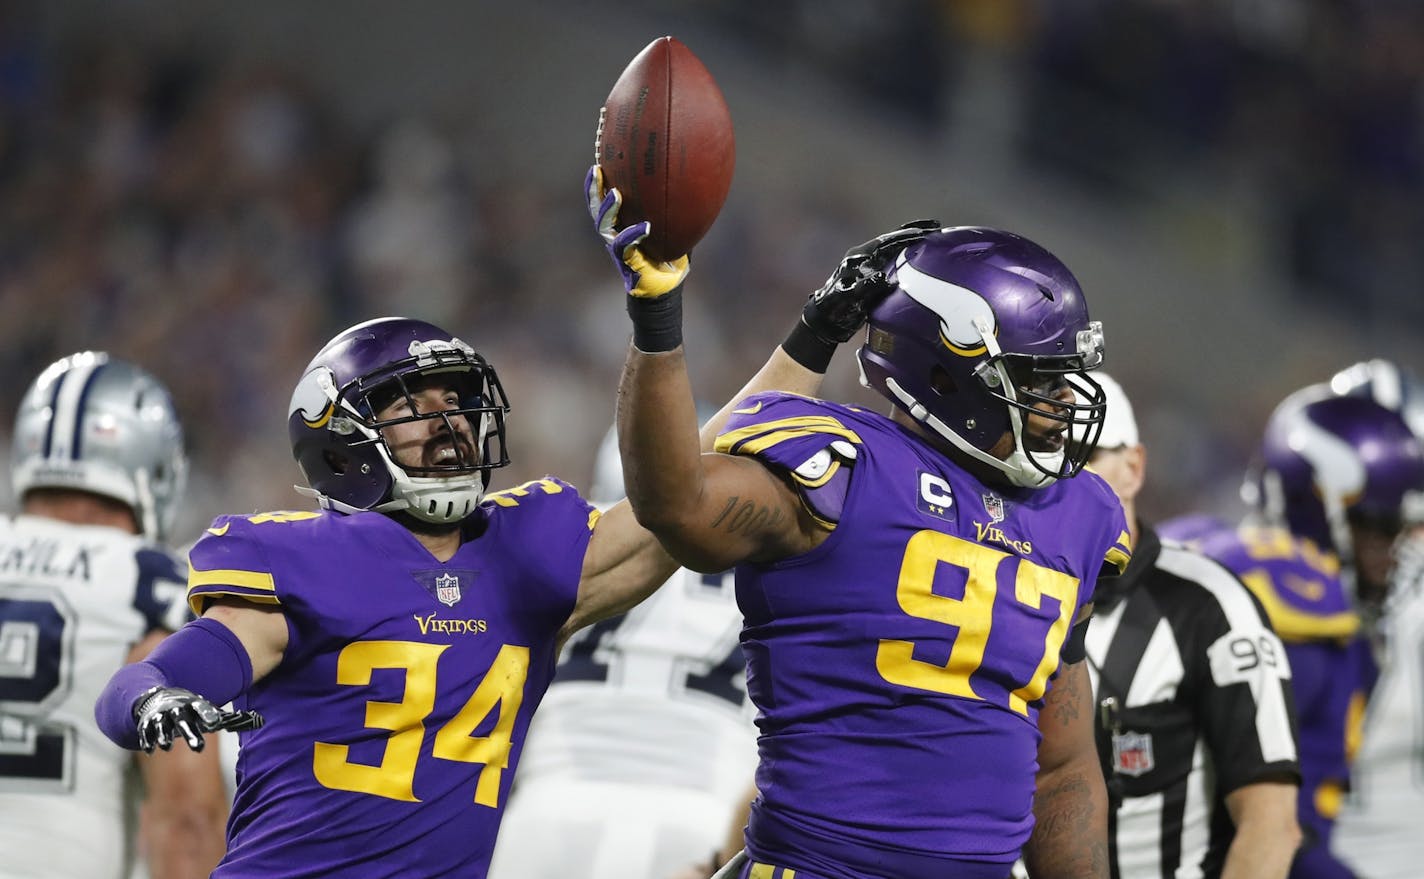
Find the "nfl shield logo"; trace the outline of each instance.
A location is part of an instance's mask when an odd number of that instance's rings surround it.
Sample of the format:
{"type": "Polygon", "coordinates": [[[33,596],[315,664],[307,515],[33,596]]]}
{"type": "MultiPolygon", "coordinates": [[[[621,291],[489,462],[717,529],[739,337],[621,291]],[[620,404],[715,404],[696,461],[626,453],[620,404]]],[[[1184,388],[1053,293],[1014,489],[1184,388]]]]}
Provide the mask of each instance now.
{"type": "Polygon", "coordinates": [[[450,574],[443,574],[436,577],[434,582],[436,598],[443,604],[447,606],[452,606],[459,602],[462,597],[459,578],[450,574]]]}
{"type": "Polygon", "coordinates": [[[1155,765],[1151,733],[1118,733],[1113,736],[1113,761],[1118,773],[1137,777],[1151,771],[1155,765]]]}
{"type": "Polygon", "coordinates": [[[991,518],[991,524],[1001,522],[1005,519],[1005,504],[1002,498],[992,493],[982,496],[983,503],[986,511],[991,518]]]}

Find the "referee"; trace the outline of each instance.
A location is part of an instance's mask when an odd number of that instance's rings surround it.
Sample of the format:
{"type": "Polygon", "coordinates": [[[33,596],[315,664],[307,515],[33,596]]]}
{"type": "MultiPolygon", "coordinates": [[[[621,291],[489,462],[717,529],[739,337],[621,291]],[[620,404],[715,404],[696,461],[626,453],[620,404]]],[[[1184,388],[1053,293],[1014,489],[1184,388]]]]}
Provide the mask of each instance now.
{"type": "Polygon", "coordinates": [[[1295,813],[1299,774],[1294,708],[1285,653],[1260,606],[1245,586],[1217,562],[1174,544],[1162,545],[1156,534],[1136,517],[1134,500],[1144,480],[1146,458],[1129,402],[1118,383],[1100,373],[1093,374],[1107,392],[1107,420],[1090,467],[1110,484],[1122,501],[1134,547],[1132,562],[1120,579],[1102,581],[1095,596],[1096,614],[1087,636],[1087,656],[1099,709],[1097,742],[1110,793],[1110,853],[1113,879],[1168,879],[1174,877],[1284,879],[1301,836],[1295,813]]]}

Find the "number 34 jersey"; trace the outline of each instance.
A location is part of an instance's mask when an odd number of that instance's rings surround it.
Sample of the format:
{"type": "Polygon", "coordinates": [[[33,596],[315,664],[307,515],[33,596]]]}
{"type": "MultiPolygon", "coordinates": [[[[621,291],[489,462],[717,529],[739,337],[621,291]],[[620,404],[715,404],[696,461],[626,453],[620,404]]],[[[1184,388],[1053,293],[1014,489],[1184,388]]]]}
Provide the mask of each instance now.
{"type": "Polygon", "coordinates": [[[114,747],[93,724],[93,705],[112,673],[126,662],[131,649],[152,630],[174,628],[186,620],[180,564],[173,556],[115,528],[69,524],[44,517],[0,517],[0,844],[6,876],[122,876],[127,845],[124,829],[124,776],[132,754],[114,747]]]}
{"type": "Polygon", "coordinates": [[[248,517],[220,517],[190,552],[189,599],[196,613],[208,598],[227,594],[279,606],[288,621],[289,643],[279,666],[234,703],[265,715],[265,726],[243,735],[227,855],[214,877],[484,877],[499,819],[530,718],[552,676],[556,634],[574,606],[585,551],[598,515],[570,485],[548,479],[487,497],[469,524],[482,529],[442,565],[402,525],[379,513],[274,513],[248,517]]]}
{"type": "MultiPolygon", "coordinates": [[[[760,713],[759,798],[747,834],[752,859],[828,875],[943,875],[945,858],[1011,863],[1030,834],[1038,742],[1037,713],[1060,663],[1060,650],[1106,559],[1120,570],[1130,554],[1122,507],[1103,481],[1089,472],[1038,490],[984,484],[906,429],[877,413],[801,397],[754,395],[734,414],[716,443],[718,451],[757,457],[795,480],[811,514],[838,523],[826,541],[805,555],[737,569],[737,594],[747,623],[743,633],[750,693],[760,713]]],[[[754,510],[728,509],[729,528],[754,510]]]]}

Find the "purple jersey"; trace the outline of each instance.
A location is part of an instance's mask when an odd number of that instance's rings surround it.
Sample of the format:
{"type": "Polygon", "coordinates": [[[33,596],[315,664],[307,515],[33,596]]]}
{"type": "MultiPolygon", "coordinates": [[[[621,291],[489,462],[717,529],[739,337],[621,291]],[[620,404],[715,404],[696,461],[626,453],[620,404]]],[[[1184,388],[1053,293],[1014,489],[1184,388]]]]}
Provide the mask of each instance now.
{"type": "Polygon", "coordinates": [[[746,838],[751,859],[829,876],[893,875],[902,879],[945,875],[956,860],[1010,864],[1031,831],[1040,705],[1060,664],[1060,650],[1106,559],[1121,569],[1129,558],[1127,527],[1118,500],[1098,477],[1087,473],[1038,490],[984,485],[921,439],[884,416],[855,408],[778,393],[753,396],[732,417],[716,444],[719,451],[756,457],[794,479],[812,516],[839,523],[823,544],[805,555],[737,569],[737,596],[745,617],[743,644],[761,734],[757,800],[746,838]],[[844,503],[829,501],[818,492],[841,481],[844,503]]]}
{"type": "Polygon", "coordinates": [[[239,699],[236,707],[260,711],[267,724],[243,737],[227,854],[214,877],[484,877],[527,725],[554,672],[556,634],[573,609],[583,559],[597,514],[570,485],[548,479],[489,496],[469,523],[481,529],[447,563],[439,563],[403,526],[384,515],[296,512],[220,517],[190,552],[189,601],[197,612],[210,597],[230,595],[281,606],[291,637],[280,665],[239,699]]]}
{"type": "Polygon", "coordinates": [[[1234,572],[1256,594],[1287,650],[1298,716],[1302,781],[1299,798],[1299,816],[1304,827],[1327,841],[1331,825],[1338,811],[1349,774],[1349,740],[1357,738],[1365,700],[1375,675],[1374,662],[1342,580],[1338,558],[1280,528],[1248,527],[1216,531],[1195,541],[1200,550],[1234,572]]]}

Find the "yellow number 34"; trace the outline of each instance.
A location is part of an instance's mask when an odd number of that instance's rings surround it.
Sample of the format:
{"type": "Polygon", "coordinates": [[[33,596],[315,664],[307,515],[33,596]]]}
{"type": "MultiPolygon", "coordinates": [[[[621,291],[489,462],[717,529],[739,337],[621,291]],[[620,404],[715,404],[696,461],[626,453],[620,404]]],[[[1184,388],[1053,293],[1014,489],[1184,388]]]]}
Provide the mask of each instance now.
{"type": "MultiPolygon", "coordinates": [[[[366,702],[366,728],[390,730],[381,764],[375,766],[349,762],[349,746],[317,741],[312,764],[317,781],[327,788],[365,793],[401,801],[418,802],[413,785],[425,730],[424,721],[435,707],[437,661],[448,645],[401,641],[360,641],[347,645],[338,656],[337,684],[352,686],[369,686],[373,669],[383,668],[403,669],[406,674],[404,694],[399,703],[372,701],[366,702]]],[[[502,771],[507,768],[513,727],[521,703],[529,662],[528,647],[503,644],[492,665],[461,710],[436,732],[432,752],[435,758],[482,765],[473,802],[497,809],[502,771]],[[493,729],[484,737],[474,737],[473,733],[497,706],[498,713],[493,729]]]]}
{"type": "MultiPolygon", "coordinates": [[[[958,628],[947,662],[943,666],[913,658],[915,642],[900,640],[880,640],[875,663],[881,676],[890,683],[979,700],[970,678],[981,666],[990,633],[997,590],[997,572],[1007,553],[951,535],[928,530],[915,533],[907,545],[897,584],[897,596],[901,609],[909,615],[958,628]],[[963,598],[952,598],[932,592],[936,570],[941,563],[961,568],[967,572],[963,598]]],[[[1017,713],[1027,715],[1027,704],[1043,696],[1071,622],[1080,581],[1073,577],[1020,558],[1015,576],[1015,601],[1030,608],[1039,609],[1044,595],[1058,600],[1058,612],[1045,637],[1043,655],[1025,684],[1008,694],[1008,706],[1017,713]]]]}

